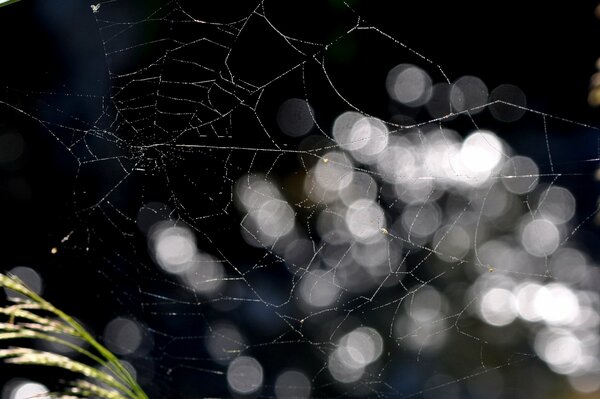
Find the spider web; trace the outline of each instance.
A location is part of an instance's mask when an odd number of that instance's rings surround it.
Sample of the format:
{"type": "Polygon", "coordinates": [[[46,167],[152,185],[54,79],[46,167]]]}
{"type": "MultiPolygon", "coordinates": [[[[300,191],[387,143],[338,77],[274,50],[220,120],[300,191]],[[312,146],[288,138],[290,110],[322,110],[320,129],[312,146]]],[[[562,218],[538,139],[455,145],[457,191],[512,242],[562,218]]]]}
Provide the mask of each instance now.
{"type": "Polygon", "coordinates": [[[122,309],[103,329],[106,344],[134,366],[142,383],[154,396],[219,397],[252,395],[264,397],[512,397],[518,391],[532,398],[561,386],[553,374],[565,375],[574,390],[592,392],[600,372],[598,348],[599,297],[594,288],[599,273],[578,242],[580,233],[595,219],[596,210],[575,217],[575,197],[567,187],[571,181],[590,176],[600,156],[595,145],[573,156],[557,151],[563,132],[575,129],[596,139],[596,128],[528,108],[519,91],[508,85],[492,92],[476,77],[451,78],[434,61],[362,18],[349,4],[312,8],[311,13],[326,21],[332,13],[339,22],[330,29],[310,29],[294,21],[308,6],[265,1],[221,10],[184,1],[157,1],[135,6],[115,0],[91,6],[108,74],[96,93],[26,91],[35,97],[35,112],[10,100],[18,88],[9,88],[3,106],[39,124],[67,153],[76,167],[72,197],[73,212],[52,252],[92,259],[122,309]],[[534,126],[534,154],[518,154],[503,137],[534,126]],[[82,117],[60,105],[74,99],[93,111],[82,117]]]}

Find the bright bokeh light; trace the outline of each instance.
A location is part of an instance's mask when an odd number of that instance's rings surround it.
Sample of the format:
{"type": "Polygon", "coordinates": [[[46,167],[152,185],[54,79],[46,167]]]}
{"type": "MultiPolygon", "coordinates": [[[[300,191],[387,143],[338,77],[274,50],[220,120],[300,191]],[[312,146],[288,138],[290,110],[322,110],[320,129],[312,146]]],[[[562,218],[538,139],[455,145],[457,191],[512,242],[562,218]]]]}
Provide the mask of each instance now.
{"type": "Polygon", "coordinates": [[[463,227],[459,225],[448,225],[437,230],[433,239],[433,248],[437,257],[445,262],[452,263],[457,262],[462,260],[471,248],[471,237],[463,227]]]}
{"type": "Polygon", "coordinates": [[[353,157],[360,162],[368,164],[376,162],[378,154],[380,154],[386,147],[388,143],[389,133],[387,128],[384,123],[377,119],[373,118],[363,118],[356,122],[352,128],[351,135],[352,142],[359,144],[361,146],[352,152],[353,157]]]}
{"type": "Polygon", "coordinates": [[[405,207],[401,216],[402,226],[407,233],[410,241],[410,237],[415,237],[423,238],[428,237],[437,231],[441,223],[442,217],[440,208],[434,203],[428,202],[421,205],[413,205],[405,207]]]}
{"type": "Polygon", "coordinates": [[[352,361],[361,366],[365,366],[373,362],[379,358],[383,349],[383,340],[380,334],[375,329],[368,327],[360,327],[345,335],[340,341],[340,345],[346,348],[352,361]]]}
{"type": "Polygon", "coordinates": [[[363,376],[365,369],[354,361],[346,348],[338,348],[330,354],[328,361],[328,369],[333,378],[337,381],[343,383],[350,383],[358,381],[363,376]]]}
{"type": "Polygon", "coordinates": [[[390,264],[396,266],[401,256],[401,246],[395,241],[390,242],[382,235],[380,239],[365,243],[357,242],[352,246],[351,251],[352,259],[360,265],[367,269],[369,273],[375,276],[384,276],[389,274],[390,270],[390,264]]]}
{"type": "Polygon", "coordinates": [[[266,200],[263,204],[252,216],[256,221],[257,226],[262,233],[272,239],[280,237],[290,232],[293,228],[295,224],[295,218],[294,211],[288,203],[280,200],[266,200]]]}
{"type": "Polygon", "coordinates": [[[320,198],[318,194],[321,191],[336,193],[348,186],[351,182],[354,171],[353,166],[348,156],[343,153],[336,151],[332,151],[323,155],[322,161],[318,162],[313,169],[314,178],[319,190],[314,194],[310,194],[314,188],[311,184],[306,190],[310,195],[318,201],[320,198]]]}
{"type": "Polygon", "coordinates": [[[550,325],[569,325],[577,318],[580,310],[578,299],[571,289],[559,283],[551,283],[537,290],[533,302],[533,309],[544,321],[550,325]]]}
{"type": "Polygon", "coordinates": [[[459,159],[461,164],[456,167],[464,172],[467,179],[472,180],[476,183],[480,180],[486,180],[490,175],[499,165],[505,155],[505,151],[502,142],[498,139],[496,135],[488,131],[476,131],[468,136],[464,141],[460,151],[459,159]]]}
{"type": "Polygon", "coordinates": [[[232,360],[227,369],[227,381],[231,391],[236,394],[248,395],[257,392],[262,387],[263,381],[263,369],[260,363],[254,358],[246,356],[240,356],[232,360]]]}
{"type": "MultiPolygon", "coordinates": [[[[360,162],[370,164],[377,161],[377,157],[386,147],[388,143],[389,135],[387,127],[381,120],[370,117],[366,117],[356,112],[351,111],[343,113],[335,120],[332,133],[334,138],[341,148],[349,152],[354,158],[360,162]]],[[[326,154],[323,158],[330,159],[326,154]]]]}
{"type": "Polygon", "coordinates": [[[205,295],[209,295],[218,291],[224,286],[225,271],[222,263],[207,254],[202,253],[198,253],[194,258],[190,267],[180,275],[185,283],[196,292],[205,295]]]}
{"type": "Polygon", "coordinates": [[[579,250],[572,248],[567,248],[561,247],[553,254],[550,260],[549,265],[551,273],[557,280],[574,284],[582,282],[589,274],[588,260],[584,253],[579,250]]]}
{"type": "Polygon", "coordinates": [[[164,271],[174,274],[181,274],[192,266],[192,262],[197,252],[196,244],[194,235],[190,229],[184,226],[175,226],[168,222],[163,222],[155,225],[152,229],[150,241],[154,256],[157,263],[164,271]]]}
{"type": "Polygon", "coordinates": [[[379,187],[376,181],[369,174],[362,172],[357,172],[348,175],[344,178],[350,178],[351,180],[350,184],[346,185],[344,183],[344,188],[339,191],[339,196],[343,203],[348,206],[360,199],[366,199],[374,202],[379,192],[379,187]]]}
{"type": "Polygon", "coordinates": [[[379,156],[377,162],[377,167],[384,180],[393,184],[411,180],[416,170],[415,148],[412,147],[411,143],[406,140],[393,140],[390,144],[379,156]]]}
{"type": "Polygon", "coordinates": [[[558,229],[554,224],[547,220],[543,219],[536,219],[526,223],[522,231],[521,238],[521,243],[524,249],[533,256],[540,257],[548,256],[555,252],[559,245],[560,241],[560,234],[558,229]]]}
{"type": "Polygon", "coordinates": [[[411,318],[419,322],[431,322],[441,317],[443,309],[445,305],[445,300],[437,289],[426,286],[415,292],[411,300],[404,302],[405,309],[411,318]]]}
{"type": "Polygon", "coordinates": [[[278,190],[272,183],[268,181],[264,175],[258,174],[244,175],[237,181],[235,190],[236,198],[244,209],[249,210],[257,210],[265,201],[275,199],[281,199],[281,196],[278,190]]]}
{"type": "Polygon", "coordinates": [[[368,241],[377,235],[381,234],[381,229],[386,227],[385,216],[383,211],[380,206],[372,201],[360,199],[356,201],[349,206],[345,216],[345,220],[349,230],[356,239],[362,241],[368,241]]]}
{"type": "Polygon", "coordinates": [[[305,274],[300,283],[299,288],[299,292],[302,300],[307,304],[313,307],[322,308],[332,305],[338,297],[341,289],[334,283],[334,271],[312,270],[305,274]]]}
{"type": "Polygon", "coordinates": [[[378,359],[383,351],[383,340],[380,334],[374,329],[370,327],[360,327],[345,335],[340,339],[338,347],[332,353],[329,358],[328,367],[331,374],[338,382],[347,383],[358,381],[363,374],[366,367],[378,359]]]}
{"type": "Polygon", "coordinates": [[[539,178],[539,170],[536,163],[530,158],[522,156],[514,156],[505,162],[504,167],[501,173],[503,183],[507,190],[515,194],[524,194],[533,191],[537,185],[539,178]]]}
{"type": "Polygon", "coordinates": [[[569,190],[558,186],[552,186],[538,193],[537,200],[537,210],[542,218],[546,219],[555,224],[561,224],[569,221],[575,215],[575,199],[569,190]]]}
{"type": "Polygon", "coordinates": [[[399,344],[417,352],[437,350],[443,345],[447,338],[447,325],[444,316],[448,306],[447,299],[438,290],[431,286],[419,286],[419,288],[412,296],[408,297],[403,301],[404,311],[404,315],[398,319],[394,326],[394,334],[399,344]]]}
{"type": "Polygon", "coordinates": [[[540,308],[534,304],[539,291],[544,287],[542,285],[534,282],[526,282],[515,288],[516,308],[520,317],[527,321],[533,322],[541,320],[543,316],[539,312],[540,308]]]}
{"type": "Polygon", "coordinates": [[[422,69],[414,65],[408,64],[400,64],[393,68],[388,74],[386,81],[386,88],[391,98],[405,105],[412,107],[422,106],[428,101],[432,93],[432,81],[428,74],[422,69]]]}
{"type": "MultiPolygon", "coordinates": [[[[246,214],[240,227],[243,238],[251,245],[259,247],[268,247],[283,237],[293,232],[295,227],[295,213],[291,206],[287,203],[275,185],[263,175],[247,175],[241,177],[236,184],[236,201],[238,205],[246,214]]],[[[220,272],[215,269],[215,273],[220,272]]]]}
{"type": "Polygon", "coordinates": [[[499,327],[507,325],[513,322],[517,316],[516,309],[515,299],[512,292],[510,290],[501,288],[492,288],[483,294],[480,303],[479,311],[482,318],[488,324],[499,327]]]}
{"type": "Polygon", "coordinates": [[[570,331],[561,329],[543,329],[536,337],[534,344],[536,352],[548,365],[555,372],[561,374],[570,374],[575,372],[582,366],[585,359],[584,354],[584,344],[575,334],[570,331]]]}
{"type": "Polygon", "coordinates": [[[305,374],[296,370],[287,370],[280,374],[276,379],[274,391],[277,399],[309,399],[311,391],[311,382],[305,374]]]}
{"type": "Polygon", "coordinates": [[[47,387],[39,383],[20,379],[15,379],[10,381],[4,386],[2,398],[5,399],[50,399],[49,391],[47,387]]]}

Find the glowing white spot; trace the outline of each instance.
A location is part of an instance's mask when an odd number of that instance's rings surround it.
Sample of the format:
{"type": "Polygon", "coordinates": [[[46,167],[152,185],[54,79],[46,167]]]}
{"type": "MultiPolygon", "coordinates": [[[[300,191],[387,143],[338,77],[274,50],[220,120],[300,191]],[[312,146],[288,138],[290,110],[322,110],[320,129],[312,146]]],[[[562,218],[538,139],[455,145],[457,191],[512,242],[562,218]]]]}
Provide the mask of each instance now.
{"type": "MultiPolygon", "coordinates": [[[[336,118],[332,130],[332,135],[336,142],[344,149],[348,151],[352,151],[361,147],[367,144],[363,141],[354,141],[352,137],[352,131],[356,123],[365,117],[361,114],[353,111],[349,111],[343,113],[336,118]]],[[[330,159],[326,154],[323,158],[330,159]]]]}
{"type": "Polygon", "coordinates": [[[416,172],[416,160],[414,155],[415,149],[408,143],[399,143],[388,147],[379,155],[377,162],[377,168],[382,175],[383,179],[390,183],[399,183],[403,181],[409,181],[416,172]]]}
{"type": "Polygon", "coordinates": [[[467,137],[464,142],[460,151],[460,159],[469,172],[476,176],[480,174],[488,174],[496,168],[502,159],[504,153],[504,149],[502,143],[495,134],[487,131],[476,131],[467,137]]]}
{"type": "Polygon", "coordinates": [[[572,283],[578,283],[584,280],[589,275],[588,262],[585,255],[581,251],[571,248],[560,248],[555,252],[550,260],[550,267],[551,273],[557,280],[572,283]]]}
{"type": "Polygon", "coordinates": [[[260,389],[263,383],[263,369],[260,363],[254,358],[245,356],[241,356],[234,359],[229,365],[227,371],[227,381],[230,388],[234,393],[246,395],[256,392],[260,389]]]}
{"type": "Polygon", "coordinates": [[[518,254],[511,245],[504,241],[498,240],[489,240],[481,245],[478,250],[479,258],[482,264],[480,265],[474,264],[473,266],[480,272],[487,272],[487,267],[483,268],[482,265],[497,266],[501,266],[502,269],[506,269],[514,266],[515,260],[518,254]]]}
{"type": "Polygon", "coordinates": [[[379,358],[383,349],[383,340],[380,334],[374,329],[370,327],[360,327],[345,335],[340,341],[341,348],[345,348],[350,358],[348,366],[356,368],[363,367],[373,362],[379,358]]]}
{"type": "Polygon", "coordinates": [[[398,341],[412,350],[423,351],[430,351],[438,349],[442,346],[447,337],[447,325],[443,315],[447,306],[447,299],[432,286],[423,286],[417,290],[412,298],[407,298],[403,303],[406,310],[404,316],[398,319],[394,327],[394,334],[401,341],[398,341]]]}
{"type": "Polygon", "coordinates": [[[531,158],[520,156],[515,156],[506,161],[501,174],[503,177],[502,182],[508,191],[517,194],[524,194],[532,191],[537,186],[539,171],[537,164],[531,158]]]}
{"type": "Polygon", "coordinates": [[[277,238],[287,234],[292,230],[295,224],[295,217],[294,212],[288,203],[280,200],[268,200],[262,204],[262,205],[252,216],[255,220],[261,233],[266,235],[271,238],[277,238]]]}
{"type": "Polygon", "coordinates": [[[328,152],[325,156],[328,161],[327,163],[321,162],[317,163],[313,170],[314,176],[317,183],[322,190],[337,192],[349,185],[352,180],[351,177],[354,173],[352,164],[346,155],[340,152],[328,152]]]}
{"type": "Polygon", "coordinates": [[[575,199],[569,190],[557,186],[553,186],[540,192],[537,199],[537,210],[541,216],[555,224],[561,224],[570,220],[575,215],[575,199]]]}
{"type": "Polygon", "coordinates": [[[445,298],[440,294],[438,290],[432,287],[426,286],[418,290],[411,299],[404,302],[404,305],[409,316],[414,320],[421,323],[431,322],[441,317],[443,308],[445,305],[445,298]]]}
{"type": "Polygon", "coordinates": [[[471,246],[471,238],[464,228],[458,225],[448,225],[436,232],[433,241],[433,247],[436,252],[436,256],[445,262],[451,263],[459,261],[467,254],[471,246]]]}
{"type": "Polygon", "coordinates": [[[334,303],[338,296],[341,288],[334,284],[333,276],[333,272],[326,272],[322,270],[313,270],[303,276],[299,286],[300,295],[304,302],[312,306],[321,308],[329,306],[334,303]]]}
{"type": "Polygon", "coordinates": [[[386,83],[386,88],[391,98],[405,105],[413,107],[421,106],[427,102],[431,96],[432,82],[428,74],[423,70],[413,65],[407,64],[401,64],[391,69],[387,76],[386,83]]]}
{"type": "Polygon", "coordinates": [[[544,257],[552,254],[558,248],[560,236],[557,228],[554,224],[547,220],[541,219],[537,219],[527,223],[524,228],[521,235],[521,242],[525,250],[532,255],[539,257],[544,257]]]}
{"type": "Polygon", "coordinates": [[[389,133],[387,127],[378,119],[364,117],[355,122],[350,131],[348,138],[348,149],[354,158],[363,163],[373,163],[377,160],[377,155],[381,153],[387,146],[389,133]]]}
{"type": "Polygon", "coordinates": [[[381,207],[372,201],[362,199],[356,201],[349,206],[345,216],[345,220],[348,228],[352,235],[358,240],[367,241],[375,236],[379,235],[382,227],[385,227],[385,216],[381,207]]]}
{"type": "Polygon", "coordinates": [[[379,358],[383,350],[383,340],[381,336],[375,329],[368,327],[360,327],[341,337],[339,345],[331,354],[328,363],[328,367],[331,374],[336,380],[345,383],[355,382],[360,379],[364,372],[365,367],[379,358]]]}
{"type": "Polygon", "coordinates": [[[351,182],[347,185],[339,192],[339,196],[346,205],[350,205],[358,199],[367,199],[373,201],[375,200],[378,194],[378,185],[375,181],[369,174],[362,172],[357,172],[347,176],[344,178],[350,178],[351,182]]]}
{"type": "Polygon", "coordinates": [[[310,132],[314,125],[313,117],[314,113],[309,104],[304,100],[296,98],[291,98],[282,103],[277,113],[277,123],[283,133],[290,136],[295,137],[302,136],[310,132]]]}
{"type": "Polygon", "coordinates": [[[515,288],[516,308],[520,317],[525,320],[533,322],[541,320],[543,316],[539,312],[540,308],[536,307],[534,301],[538,293],[543,288],[540,284],[529,282],[527,282],[515,288]]]}
{"type": "Polygon", "coordinates": [[[49,391],[48,388],[41,384],[34,382],[16,379],[8,382],[3,389],[3,398],[10,399],[50,399],[49,391]]]}
{"type": "Polygon", "coordinates": [[[302,372],[294,370],[289,370],[280,374],[277,378],[275,384],[275,394],[277,399],[307,399],[310,397],[311,389],[311,384],[309,379],[302,372]]]}
{"type": "MultiPolygon", "coordinates": [[[[426,175],[424,170],[420,169],[416,174],[413,179],[403,181],[402,183],[395,185],[394,189],[397,195],[404,203],[411,204],[418,204],[436,199],[434,187],[434,181],[431,177],[426,175]]],[[[443,190],[439,190],[440,194],[443,190]]]]}
{"type": "Polygon", "coordinates": [[[538,289],[534,298],[533,305],[536,313],[540,315],[545,322],[551,325],[569,325],[578,317],[580,309],[577,297],[568,287],[558,283],[554,283],[538,289]]]}
{"type": "Polygon", "coordinates": [[[192,264],[191,262],[196,255],[197,251],[194,235],[189,228],[181,226],[175,226],[165,223],[159,223],[152,228],[150,239],[154,253],[155,260],[162,269],[170,273],[179,274],[190,268],[192,264]]]}
{"type": "Polygon", "coordinates": [[[511,291],[501,288],[492,288],[483,295],[481,299],[479,311],[484,321],[493,326],[504,326],[513,322],[516,317],[516,312],[515,299],[511,291]]]}
{"type": "Polygon", "coordinates": [[[344,347],[340,347],[331,353],[328,360],[328,368],[330,373],[334,379],[342,383],[350,383],[358,381],[364,373],[364,366],[361,366],[355,362],[349,354],[348,349],[344,347]]]}
{"type": "Polygon", "coordinates": [[[434,351],[441,348],[447,339],[448,334],[446,321],[442,318],[435,318],[434,320],[420,321],[408,316],[404,316],[399,318],[394,327],[395,335],[398,339],[400,344],[413,350],[421,352],[430,351],[434,351]]]}
{"type": "Polygon", "coordinates": [[[414,205],[408,206],[403,210],[401,218],[403,227],[410,235],[423,238],[432,235],[439,227],[441,223],[441,212],[437,204],[430,202],[420,205],[414,205]]]}
{"type": "Polygon", "coordinates": [[[265,201],[275,199],[281,199],[281,196],[278,190],[271,182],[267,181],[265,176],[258,174],[256,175],[246,175],[241,177],[236,184],[236,197],[240,202],[242,207],[247,211],[258,209],[265,201]]]}
{"type": "Polygon", "coordinates": [[[571,332],[566,330],[542,330],[536,337],[534,347],[539,356],[546,361],[552,370],[561,374],[570,374],[576,371],[581,364],[583,355],[583,344],[580,339],[571,332]]]}
{"type": "Polygon", "coordinates": [[[381,265],[384,273],[387,269],[387,274],[389,271],[388,260],[392,262],[397,258],[395,252],[399,250],[396,245],[394,245],[387,240],[381,239],[374,241],[365,243],[357,242],[352,246],[351,251],[352,258],[359,264],[368,268],[377,268],[381,265]]]}
{"type": "Polygon", "coordinates": [[[105,328],[104,333],[104,340],[108,348],[113,352],[119,355],[128,355],[134,353],[141,345],[143,336],[139,324],[129,319],[118,317],[109,322],[105,328]]]}
{"type": "Polygon", "coordinates": [[[202,254],[198,253],[191,263],[191,266],[180,275],[182,278],[195,292],[207,295],[207,294],[211,294],[221,289],[224,284],[224,278],[225,272],[222,263],[207,254],[202,254]]]}

